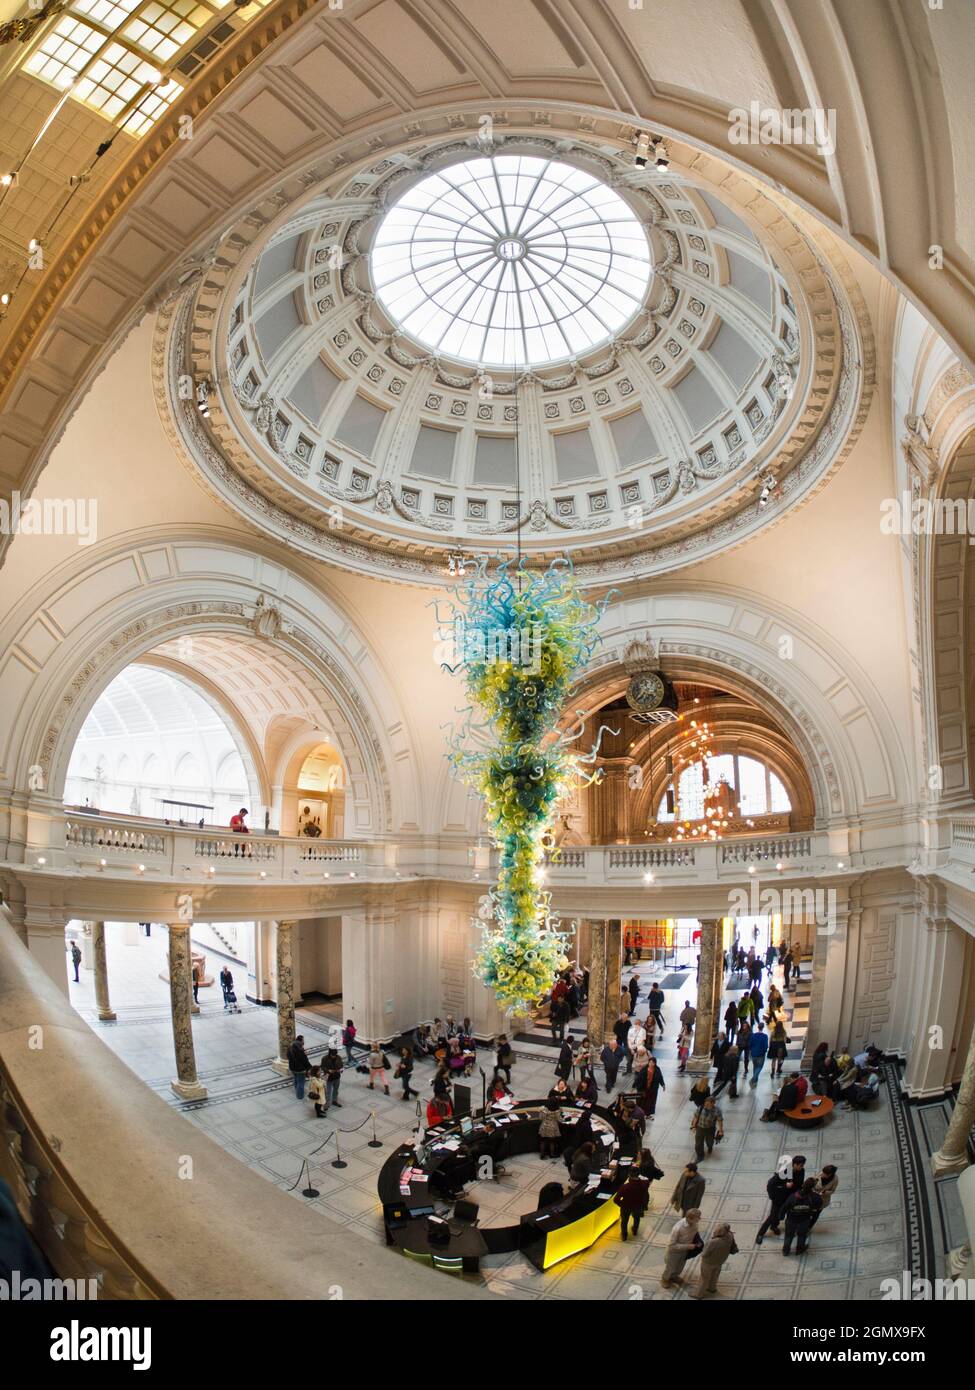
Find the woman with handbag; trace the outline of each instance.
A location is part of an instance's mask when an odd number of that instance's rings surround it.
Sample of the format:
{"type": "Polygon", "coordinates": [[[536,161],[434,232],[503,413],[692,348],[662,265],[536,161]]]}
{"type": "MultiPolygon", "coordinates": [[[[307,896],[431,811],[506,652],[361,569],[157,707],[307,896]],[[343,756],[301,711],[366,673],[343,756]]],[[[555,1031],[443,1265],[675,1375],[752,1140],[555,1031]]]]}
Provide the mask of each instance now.
{"type": "Polygon", "coordinates": [[[403,1091],[401,1099],[406,1101],[419,1096],[419,1093],[411,1088],[411,1078],[414,1067],[414,1061],[412,1049],[405,1045],[400,1051],[400,1059],[395,1071],[394,1076],[402,1082],[403,1091]]]}
{"type": "Polygon", "coordinates": [[[386,1070],[389,1066],[389,1061],[378,1042],[374,1042],[368,1055],[369,1079],[368,1088],[374,1090],[377,1078],[386,1095],[390,1094],[389,1086],[386,1079],[386,1070]]]}
{"type": "Polygon", "coordinates": [[[771,1076],[781,1075],[786,1054],[787,1044],[791,1043],[791,1038],[787,1035],[784,1024],[781,1020],[777,1020],[774,1025],[768,1050],[768,1057],[771,1062],[771,1076]]]}
{"type": "Polygon", "coordinates": [[[320,1066],[315,1066],[311,1069],[308,1090],[308,1097],[314,1106],[314,1111],[317,1118],[324,1118],[327,1113],[327,1105],[325,1085],[320,1066]]]}
{"type": "Polygon", "coordinates": [[[688,1259],[692,1258],[703,1249],[703,1241],[699,1232],[701,1213],[699,1208],[691,1208],[672,1228],[666,1250],[665,1263],[661,1278],[661,1286],[666,1289],[684,1284],[683,1269],[688,1259]]]}

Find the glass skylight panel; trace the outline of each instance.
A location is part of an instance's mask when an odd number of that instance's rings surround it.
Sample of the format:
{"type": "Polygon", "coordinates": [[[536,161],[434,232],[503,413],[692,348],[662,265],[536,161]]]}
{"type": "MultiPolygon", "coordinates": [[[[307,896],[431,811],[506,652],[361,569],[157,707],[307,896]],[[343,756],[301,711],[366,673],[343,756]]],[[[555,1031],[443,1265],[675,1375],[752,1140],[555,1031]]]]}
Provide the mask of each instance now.
{"type": "Polygon", "coordinates": [[[470,363],[512,368],[540,365],[585,353],[624,329],[643,305],[650,284],[651,264],[648,239],[635,213],[615,191],[581,169],[533,156],[500,156],[467,161],[422,179],[387,213],[376,234],[371,255],[373,281],[379,301],[404,332],[434,352],[470,363]]]}

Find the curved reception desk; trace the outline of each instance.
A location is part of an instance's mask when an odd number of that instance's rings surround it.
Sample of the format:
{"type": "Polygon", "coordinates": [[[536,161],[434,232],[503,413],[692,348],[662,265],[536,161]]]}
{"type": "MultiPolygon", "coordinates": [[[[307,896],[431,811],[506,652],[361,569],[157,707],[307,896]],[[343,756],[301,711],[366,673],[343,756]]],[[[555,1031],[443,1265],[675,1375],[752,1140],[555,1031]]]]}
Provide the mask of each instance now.
{"type": "MultiPolygon", "coordinates": [[[[404,1143],[388,1158],[379,1175],[379,1193],[383,1206],[387,1243],[419,1259],[429,1256],[433,1262],[461,1260],[466,1271],[475,1271],[483,1255],[521,1251],[540,1271],[589,1247],[620,1218],[613,1196],[625,1179],[639,1147],[639,1137],[620,1125],[610,1109],[579,1103],[565,1106],[558,1112],[563,1148],[573,1144],[573,1133],[587,1111],[597,1149],[588,1183],[572,1187],[555,1201],[525,1212],[516,1224],[480,1227],[460,1217],[466,1206],[453,1200],[460,1188],[481,1179],[485,1157],[502,1164],[506,1158],[538,1152],[540,1121],[545,1108],[544,1100],[527,1100],[506,1108],[491,1108],[486,1117],[498,1127],[493,1133],[486,1128],[484,1112],[459,1117],[427,1131],[420,1147],[404,1143]],[[452,1208],[447,1220],[437,1216],[437,1204],[452,1208]]],[[[540,1166],[540,1180],[551,1170],[540,1166]]]]}

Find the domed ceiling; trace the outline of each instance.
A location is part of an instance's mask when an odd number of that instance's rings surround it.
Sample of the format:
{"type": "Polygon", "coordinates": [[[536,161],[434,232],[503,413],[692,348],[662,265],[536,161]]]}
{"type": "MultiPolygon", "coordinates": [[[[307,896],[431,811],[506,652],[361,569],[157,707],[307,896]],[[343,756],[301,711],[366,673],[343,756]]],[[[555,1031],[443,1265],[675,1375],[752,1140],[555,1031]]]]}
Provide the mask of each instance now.
{"type": "Polygon", "coordinates": [[[280,196],[277,216],[250,215],[213,250],[211,275],[167,313],[166,396],[173,436],[216,495],[263,529],[303,552],[366,571],[422,580],[437,578],[464,554],[513,551],[517,532],[530,563],[569,553],[583,576],[627,579],[674,568],[740,541],[810,492],[841,459],[866,411],[861,329],[835,265],[778,203],[714,161],[672,145],[670,170],[638,169],[623,141],[507,132],[486,142],[474,133],[392,151],[355,172],[339,171],[317,188],[310,174],[298,199],[280,196]]]}

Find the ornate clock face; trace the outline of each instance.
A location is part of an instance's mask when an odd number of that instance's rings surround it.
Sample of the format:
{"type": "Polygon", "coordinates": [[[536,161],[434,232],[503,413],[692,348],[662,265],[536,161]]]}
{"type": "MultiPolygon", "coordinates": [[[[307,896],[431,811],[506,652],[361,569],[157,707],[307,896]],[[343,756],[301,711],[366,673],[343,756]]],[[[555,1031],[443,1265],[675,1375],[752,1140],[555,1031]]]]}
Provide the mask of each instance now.
{"type": "Polygon", "coordinates": [[[656,672],[640,672],[632,677],[626,692],[626,699],[631,708],[638,711],[649,711],[657,708],[665,696],[665,684],[656,672]]]}

